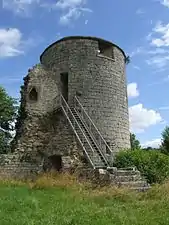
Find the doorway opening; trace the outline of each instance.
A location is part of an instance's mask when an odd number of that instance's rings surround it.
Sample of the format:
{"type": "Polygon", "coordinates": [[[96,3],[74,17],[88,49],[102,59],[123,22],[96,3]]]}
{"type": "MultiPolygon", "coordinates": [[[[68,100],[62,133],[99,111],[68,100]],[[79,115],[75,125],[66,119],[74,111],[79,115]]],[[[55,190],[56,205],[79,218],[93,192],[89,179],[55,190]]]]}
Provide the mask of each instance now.
{"type": "Polygon", "coordinates": [[[65,73],[61,73],[60,75],[61,85],[61,92],[65,100],[68,101],[68,74],[66,71],[65,73]]]}
{"type": "Polygon", "coordinates": [[[52,169],[57,170],[55,171],[60,172],[62,168],[62,157],[59,155],[51,155],[53,156],[49,156],[49,158],[48,158],[50,162],[52,169]]]}

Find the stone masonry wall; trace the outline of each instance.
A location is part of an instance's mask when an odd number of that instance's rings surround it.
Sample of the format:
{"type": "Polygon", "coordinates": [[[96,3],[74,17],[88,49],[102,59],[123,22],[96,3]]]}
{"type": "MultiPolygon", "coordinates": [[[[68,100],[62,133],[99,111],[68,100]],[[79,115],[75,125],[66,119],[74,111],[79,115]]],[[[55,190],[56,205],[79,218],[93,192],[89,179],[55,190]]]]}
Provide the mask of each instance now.
{"type": "Polygon", "coordinates": [[[0,176],[7,176],[18,177],[18,175],[24,177],[32,176],[37,173],[42,172],[45,161],[48,161],[50,155],[60,155],[62,158],[63,169],[67,169],[82,164],[80,159],[83,159],[83,153],[78,150],[79,148],[74,135],[65,117],[62,113],[60,109],[59,95],[57,83],[53,78],[52,74],[42,66],[38,65],[28,72],[30,73],[24,78],[25,82],[22,91],[22,101],[21,105],[22,111],[20,119],[21,123],[17,124],[17,134],[13,142],[13,147],[15,151],[13,154],[0,156],[0,176]],[[37,101],[30,101],[29,94],[33,87],[37,90],[37,101]]]}
{"type": "Polygon", "coordinates": [[[36,177],[41,170],[41,167],[38,163],[38,166],[35,162],[31,162],[23,161],[23,154],[13,153],[11,154],[1,154],[0,157],[0,179],[6,178],[21,179],[28,178],[32,178],[36,177]]]}
{"type": "Polygon", "coordinates": [[[114,152],[126,148],[130,148],[129,120],[128,109],[127,88],[125,74],[125,56],[121,49],[117,46],[112,44],[113,58],[107,57],[99,53],[99,44],[100,40],[95,38],[76,37],[72,38],[68,38],[61,40],[50,46],[49,46],[41,56],[41,63],[50,69],[58,82],[60,82],[60,73],[68,72],[68,83],[69,97],[68,101],[71,105],[74,96],[77,92],[81,93],[80,101],[85,108],[86,109],[99,130],[105,139],[110,145],[114,152]]]}
{"type": "Polygon", "coordinates": [[[21,104],[20,117],[17,124],[17,133],[12,145],[13,147],[13,153],[9,155],[4,155],[0,156],[0,176],[19,176],[26,177],[36,175],[44,170],[44,165],[48,165],[49,157],[54,155],[58,155],[62,157],[63,168],[68,169],[83,166],[83,162],[86,162],[82,150],[78,144],[75,136],[61,110],[60,101],[61,82],[60,73],[68,73],[68,104],[73,105],[73,99],[77,92],[81,94],[80,101],[89,114],[107,142],[109,143],[114,152],[116,152],[123,148],[130,148],[130,140],[128,110],[127,91],[125,75],[125,56],[123,51],[116,45],[109,43],[104,52],[99,52],[100,48],[100,44],[107,44],[107,42],[96,38],[80,37],[74,37],[61,40],[49,47],[41,56],[41,64],[30,69],[28,74],[24,79],[24,83],[21,93],[21,104]],[[109,53],[109,57],[103,55],[109,53]]]}

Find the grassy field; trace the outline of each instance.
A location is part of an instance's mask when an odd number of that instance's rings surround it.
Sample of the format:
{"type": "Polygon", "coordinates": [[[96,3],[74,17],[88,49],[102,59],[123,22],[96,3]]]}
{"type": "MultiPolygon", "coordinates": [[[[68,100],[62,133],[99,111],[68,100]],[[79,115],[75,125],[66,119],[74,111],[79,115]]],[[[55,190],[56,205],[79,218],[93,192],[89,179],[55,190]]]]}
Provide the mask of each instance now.
{"type": "Polygon", "coordinates": [[[4,181],[0,181],[0,225],[158,225],[169,225],[169,184],[154,187],[152,190],[145,193],[132,193],[127,190],[112,188],[109,187],[92,190],[91,185],[84,184],[80,184],[73,178],[66,175],[62,176],[47,176],[39,179],[33,183],[29,182],[26,184],[20,182],[4,181]]]}

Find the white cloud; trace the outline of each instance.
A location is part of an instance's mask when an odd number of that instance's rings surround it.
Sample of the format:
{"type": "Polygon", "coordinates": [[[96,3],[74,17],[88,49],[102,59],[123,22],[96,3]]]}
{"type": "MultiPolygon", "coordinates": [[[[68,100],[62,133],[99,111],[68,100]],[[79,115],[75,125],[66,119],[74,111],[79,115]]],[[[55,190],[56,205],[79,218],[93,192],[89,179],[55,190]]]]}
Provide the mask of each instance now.
{"type": "Polygon", "coordinates": [[[133,68],[137,70],[141,70],[139,66],[133,65],[133,68]]]}
{"type": "Polygon", "coordinates": [[[163,68],[167,66],[169,62],[169,56],[168,54],[166,55],[159,55],[152,57],[147,60],[146,61],[148,65],[152,66],[156,66],[158,68],[163,68]]]}
{"type": "Polygon", "coordinates": [[[62,9],[68,9],[77,7],[81,7],[86,4],[86,0],[60,0],[56,3],[56,7],[62,9]]]}
{"type": "Polygon", "coordinates": [[[154,28],[152,30],[146,37],[145,39],[147,42],[146,47],[140,46],[135,49],[130,55],[132,57],[138,55],[144,55],[144,59],[146,56],[145,62],[150,66],[157,72],[160,72],[165,70],[168,69],[169,57],[169,23],[167,24],[163,24],[162,22],[158,22],[154,28]]]}
{"type": "MultiPolygon", "coordinates": [[[[130,57],[133,57],[137,55],[152,55],[161,56],[163,54],[168,54],[169,52],[169,50],[164,47],[165,48],[159,47],[154,47],[154,45],[152,49],[152,46],[150,47],[145,48],[141,46],[139,47],[138,47],[128,55],[130,55],[130,57]]],[[[146,38],[147,40],[152,42],[152,37],[150,37],[149,34],[146,38]],[[149,36],[149,38],[147,37],[149,36]]]]}
{"type": "Polygon", "coordinates": [[[24,40],[21,31],[16,28],[9,28],[7,29],[3,28],[1,29],[0,30],[0,58],[11,57],[21,55],[25,53],[25,51],[30,49],[30,47],[34,47],[41,42],[42,42],[42,38],[40,37],[29,38],[26,40],[24,40]]]}
{"type": "Polygon", "coordinates": [[[157,47],[168,46],[169,46],[169,23],[167,24],[163,24],[160,22],[158,22],[153,30],[155,35],[157,35],[160,37],[152,38],[151,44],[157,47]]]}
{"type": "MultiPolygon", "coordinates": [[[[150,86],[162,84],[168,82],[169,82],[169,76],[165,76],[165,77],[157,81],[153,82],[147,85],[150,86]]],[[[163,71],[162,69],[161,71],[163,71]]]]}
{"type": "Polygon", "coordinates": [[[74,8],[70,8],[67,12],[60,17],[60,24],[65,25],[69,24],[72,20],[76,20],[82,15],[83,11],[83,9],[74,8]]]}
{"type": "Polygon", "coordinates": [[[87,0],[54,0],[53,3],[49,1],[39,0],[3,0],[3,8],[7,10],[9,10],[17,14],[24,16],[30,16],[33,10],[33,9],[37,8],[46,9],[50,12],[53,10],[58,10],[58,12],[62,14],[59,16],[59,20],[61,24],[65,25],[69,24],[73,20],[77,20],[80,16],[84,16],[85,11],[86,12],[92,12],[92,10],[86,7],[87,3],[87,0]]]}
{"type": "Polygon", "coordinates": [[[16,14],[24,15],[25,16],[29,16],[30,12],[31,14],[32,7],[33,7],[40,3],[40,0],[3,0],[2,4],[3,8],[14,12],[16,14]]]}
{"type": "Polygon", "coordinates": [[[138,9],[136,12],[137,15],[145,14],[145,11],[142,9],[138,9]]]}
{"type": "Polygon", "coordinates": [[[69,24],[72,20],[76,20],[80,17],[83,16],[85,12],[92,12],[92,10],[88,8],[85,7],[86,3],[86,0],[61,0],[57,2],[55,6],[56,8],[61,10],[62,14],[60,18],[60,22],[62,25],[66,25],[69,24]]]}
{"type": "Polygon", "coordinates": [[[138,47],[128,55],[130,55],[130,57],[134,57],[136,55],[143,53],[144,51],[143,47],[139,46],[141,47],[138,47]]]}
{"type": "Polygon", "coordinates": [[[87,25],[89,21],[87,20],[85,20],[85,25],[87,25]]]}
{"type": "Polygon", "coordinates": [[[155,139],[148,141],[144,142],[146,143],[144,143],[140,145],[144,148],[148,147],[157,148],[159,147],[161,143],[161,139],[159,138],[155,139]]]}
{"type": "Polygon", "coordinates": [[[142,104],[139,104],[129,107],[129,112],[130,124],[130,128],[132,132],[136,133],[140,133],[146,131],[144,130],[150,126],[155,125],[163,121],[161,116],[160,113],[157,112],[152,109],[146,109],[142,104]]]}
{"type": "Polygon", "coordinates": [[[152,32],[151,32],[144,38],[148,41],[150,41],[152,37],[152,32]]]}
{"type": "Polygon", "coordinates": [[[61,25],[67,25],[83,16],[85,12],[92,12],[92,10],[86,7],[87,3],[87,0],[60,0],[53,4],[48,3],[44,4],[41,4],[41,7],[43,7],[47,8],[51,10],[58,10],[61,14],[59,21],[61,25]]]}
{"type": "Polygon", "coordinates": [[[149,52],[147,53],[150,54],[154,55],[161,54],[159,55],[169,53],[169,51],[167,49],[161,48],[156,48],[152,50],[147,51],[149,52]]]}
{"type": "Polygon", "coordinates": [[[139,95],[139,93],[137,83],[130,83],[129,85],[128,83],[127,89],[128,97],[131,98],[138,97],[139,95]]]}
{"type": "Polygon", "coordinates": [[[16,56],[24,53],[22,49],[21,50],[22,34],[18,29],[14,28],[10,28],[8,29],[0,29],[0,58],[5,57],[16,56]]]}
{"type": "Polygon", "coordinates": [[[159,69],[161,70],[159,71],[164,71],[167,67],[168,69],[169,57],[169,23],[167,24],[162,24],[162,22],[158,22],[151,32],[148,36],[147,40],[149,41],[150,46],[150,50],[147,51],[147,54],[151,55],[149,59],[146,60],[146,63],[154,68],[159,69]]]}
{"type": "Polygon", "coordinates": [[[153,39],[152,42],[152,44],[158,47],[164,46],[165,44],[164,45],[164,40],[163,40],[159,38],[155,39],[153,39]]]}
{"type": "Polygon", "coordinates": [[[161,2],[164,6],[169,7],[169,0],[161,0],[161,2]]]}

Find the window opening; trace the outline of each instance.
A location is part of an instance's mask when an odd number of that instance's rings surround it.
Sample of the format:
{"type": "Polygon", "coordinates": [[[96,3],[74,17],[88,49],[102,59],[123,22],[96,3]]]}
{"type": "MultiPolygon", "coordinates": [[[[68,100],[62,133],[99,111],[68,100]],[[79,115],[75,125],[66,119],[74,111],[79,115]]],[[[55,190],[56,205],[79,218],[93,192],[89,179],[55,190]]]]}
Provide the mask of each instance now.
{"type": "Polygon", "coordinates": [[[36,90],[36,88],[32,88],[30,92],[29,93],[29,100],[35,102],[38,100],[38,94],[36,90]]]}
{"type": "Polygon", "coordinates": [[[99,42],[99,54],[100,54],[107,57],[114,59],[114,55],[113,46],[108,43],[104,42],[99,42]]]}

